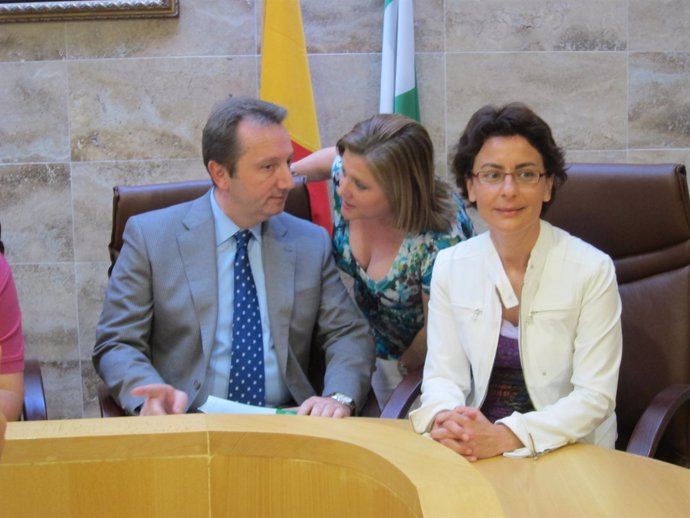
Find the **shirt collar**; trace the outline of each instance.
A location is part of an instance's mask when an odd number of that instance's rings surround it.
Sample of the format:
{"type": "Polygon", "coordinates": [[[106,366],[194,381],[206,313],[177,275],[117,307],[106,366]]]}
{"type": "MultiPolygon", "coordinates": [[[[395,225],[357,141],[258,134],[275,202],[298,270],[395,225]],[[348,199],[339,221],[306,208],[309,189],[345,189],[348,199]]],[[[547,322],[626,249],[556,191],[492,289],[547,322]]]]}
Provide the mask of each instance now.
{"type": "MultiPolygon", "coordinates": [[[[218,204],[215,198],[215,186],[211,193],[210,199],[211,207],[215,225],[215,232],[216,246],[218,246],[234,236],[239,230],[242,230],[230,217],[225,214],[218,204]]],[[[249,229],[257,242],[261,243],[261,223],[260,223],[249,229]]]]}

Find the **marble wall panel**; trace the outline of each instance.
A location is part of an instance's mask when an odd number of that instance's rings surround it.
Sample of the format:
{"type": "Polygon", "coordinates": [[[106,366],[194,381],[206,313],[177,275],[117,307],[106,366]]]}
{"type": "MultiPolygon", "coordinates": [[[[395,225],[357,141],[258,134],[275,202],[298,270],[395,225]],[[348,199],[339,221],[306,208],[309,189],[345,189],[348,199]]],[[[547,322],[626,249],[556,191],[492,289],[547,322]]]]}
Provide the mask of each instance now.
{"type": "Polygon", "coordinates": [[[83,400],[80,362],[76,360],[61,360],[42,363],[41,368],[45,390],[48,419],[74,419],[83,417],[83,400]]]}
{"type": "Polygon", "coordinates": [[[690,169],[690,148],[680,149],[647,149],[643,150],[637,149],[632,149],[628,151],[628,159],[633,163],[678,163],[685,164],[686,168],[690,169]]]}
{"type": "Polygon", "coordinates": [[[380,52],[382,40],[381,29],[383,18],[383,2],[376,0],[352,0],[345,2],[338,0],[305,0],[301,4],[303,23],[308,53],[349,53],[380,52]]]}
{"type": "MultiPolygon", "coordinates": [[[[85,162],[73,164],[72,187],[75,222],[75,253],[77,261],[110,261],[107,249],[112,223],[112,205],[113,187],[117,185],[139,185],[187,180],[207,179],[208,175],[200,158],[181,160],[131,161],[103,162],[85,162]]],[[[198,136],[200,142],[201,131],[198,136]]]]}
{"type": "Polygon", "coordinates": [[[12,266],[22,312],[23,326],[27,357],[39,358],[43,362],[58,362],[78,359],[76,297],[74,267],[72,263],[48,263],[46,264],[13,264],[12,266]]]}
{"type": "Polygon", "coordinates": [[[566,162],[597,163],[627,163],[629,160],[628,154],[626,150],[615,150],[565,150],[566,162]]]}
{"type": "Polygon", "coordinates": [[[446,2],[443,0],[426,0],[422,2],[414,2],[415,30],[415,48],[416,52],[441,52],[445,50],[445,17],[444,6],[446,2]]]}
{"type": "MultiPolygon", "coordinates": [[[[303,0],[301,4],[308,53],[362,53],[381,52],[384,3],[380,0],[352,0],[345,2],[338,0],[303,0]]],[[[443,29],[443,0],[427,0],[414,3],[415,27],[415,46],[417,52],[443,51],[443,41],[441,37],[443,29]]]]}
{"type": "Polygon", "coordinates": [[[254,54],[256,50],[256,20],[254,2],[243,0],[205,0],[180,2],[180,18],[170,18],[117,21],[112,20],[92,21],[85,25],[81,22],[71,22],[66,25],[67,56],[71,59],[92,58],[240,55],[254,54]]]}
{"type": "Polygon", "coordinates": [[[97,418],[101,417],[100,412],[100,408],[98,400],[98,385],[103,382],[97,373],[91,361],[82,360],[81,365],[81,372],[83,403],[83,418],[97,418]]]}
{"type": "Polygon", "coordinates": [[[666,52],[675,51],[690,52],[690,3],[686,0],[629,0],[629,50],[666,52]]]}
{"type": "Polygon", "coordinates": [[[446,0],[446,51],[532,51],[565,50],[579,51],[608,50],[624,50],[627,45],[627,0],[569,0],[565,1],[535,0],[446,0]]]}
{"type": "Polygon", "coordinates": [[[64,23],[18,23],[16,24],[2,24],[0,32],[0,61],[48,61],[65,59],[65,34],[64,23]]]}
{"type": "Polygon", "coordinates": [[[107,272],[110,265],[109,261],[105,262],[80,262],[75,264],[75,272],[77,299],[78,345],[80,359],[90,364],[92,351],[95,343],[95,330],[103,305],[105,291],[108,280],[107,272]]]}
{"type": "Polygon", "coordinates": [[[0,63],[0,89],[3,93],[0,100],[0,163],[16,162],[49,161],[63,161],[69,159],[67,99],[67,77],[65,64],[60,62],[30,62],[26,63],[0,63]]]}
{"type": "Polygon", "coordinates": [[[102,60],[73,62],[69,63],[70,79],[71,147],[73,160],[79,161],[115,159],[190,158],[200,156],[199,135],[214,103],[229,95],[256,95],[256,57],[235,57],[230,58],[205,58],[102,60]]]}
{"type": "Polygon", "coordinates": [[[73,224],[69,166],[65,164],[33,164],[0,167],[0,222],[2,222],[3,237],[7,250],[8,260],[14,263],[43,263],[73,261],[73,224]]]}
{"type": "Polygon", "coordinates": [[[421,122],[427,129],[434,145],[434,158],[436,169],[436,174],[441,177],[446,177],[447,165],[446,136],[445,75],[445,60],[442,53],[424,53],[418,55],[416,62],[417,72],[417,80],[420,108],[420,114],[421,122]]]}
{"type": "Polygon", "coordinates": [[[345,54],[328,56],[316,55],[309,57],[316,109],[318,114],[321,143],[323,147],[334,145],[341,136],[350,130],[355,123],[377,113],[379,108],[380,54],[345,54]]]}
{"type": "Polygon", "coordinates": [[[457,139],[473,112],[485,104],[502,104],[513,101],[525,102],[550,124],[558,144],[569,149],[617,149],[626,147],[627,123],[627,68],[625,55],[617,53],[552,53],[539,53],[447,54],[447,128],[450,147],[457,139]]]}
{"type": "Polygon", "coordinates": [[[629,60],[630,77],[629,82],[629,125],[630,131],[629,142],[631,146],[640,148],[673,147],[690,148],[690,52],[676,53],[631,53],[629,60]]]}

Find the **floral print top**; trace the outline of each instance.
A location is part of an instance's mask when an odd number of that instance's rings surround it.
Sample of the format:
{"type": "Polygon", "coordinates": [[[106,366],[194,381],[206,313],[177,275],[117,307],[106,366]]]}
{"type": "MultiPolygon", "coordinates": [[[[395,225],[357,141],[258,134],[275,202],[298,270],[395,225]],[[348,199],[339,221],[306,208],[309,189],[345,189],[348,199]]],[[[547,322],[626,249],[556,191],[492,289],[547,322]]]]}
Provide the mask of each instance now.
{"type": "Polygon", "coordinates": [[[337,192],[342,170],[342,159],[337,155],[332,167],[334,207],[333,253],[338,268],[353,279],[355,301],[369,322],[375,339],[377,357],[387,359],[399,359],[424,324],[422,293],[429,294],[433,263],[439,250],[449,247],[474,235],[473,225],[460,198],[453,194],[458,209],[456,223],[449,232],[424,232],[420,234],[407,234],[387,275],[379,281],[372,280],[354,258],[349,241],[349,223],[342,217],[341,210],[342,202],[337,192]]]}

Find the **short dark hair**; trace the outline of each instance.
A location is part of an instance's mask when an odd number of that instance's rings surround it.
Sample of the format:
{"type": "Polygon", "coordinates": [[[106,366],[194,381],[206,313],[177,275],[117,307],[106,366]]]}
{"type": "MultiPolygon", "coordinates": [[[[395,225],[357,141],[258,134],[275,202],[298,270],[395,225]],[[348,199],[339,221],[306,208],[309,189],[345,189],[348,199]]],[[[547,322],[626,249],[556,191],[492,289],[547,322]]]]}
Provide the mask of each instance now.
{"type": "Polygon", "coordinates": [[[203,130],[202,139],[202,152],[204,164],[208,171],[208,163],[212,160],[225,166],[231,177],[235,175],[235,166],[243,151],[237,135],[237,127],[242,120],[249,119],[262,125],[282,124],[288,112],[282,107],[272,103],[249,97],[229,97],[217,103],[214,107],[203,130]]]}
{"type": "Polygon", "coordinates": [[[563,150],[555,143],[550,126],[525,104],[517,102],[513,102],[500,107],[485,105],[473,114],[459,139],[452,162],[452,169],[457,185],[464,197],[468,200],[467,179],[472,179],[474,160],[487,139],[498,136],[522,136],[539,152],[544,163],[546,175],[554,178],[551,200],[543,204],[542,213],[552,203],[557,189],[567,180],[567,174],[563,150]]]}

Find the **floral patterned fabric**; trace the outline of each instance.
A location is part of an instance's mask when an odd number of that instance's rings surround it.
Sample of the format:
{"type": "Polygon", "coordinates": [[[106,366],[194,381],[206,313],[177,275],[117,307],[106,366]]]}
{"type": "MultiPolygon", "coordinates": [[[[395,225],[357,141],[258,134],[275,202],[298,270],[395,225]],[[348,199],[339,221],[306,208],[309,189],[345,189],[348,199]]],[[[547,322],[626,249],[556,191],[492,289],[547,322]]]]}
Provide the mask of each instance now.
{"type": "Polygon", "coordinates": [[[349,224],[341,215],[341,198],[336,194],[343,168],[341,158],[337,156],[332,167],[334,207],[333,253],[338,268],[354,279],[354,296],[359,307],[368,320],[374,334],[377,358],[398,359],[423,326],[424,320],[422,300],[422,293],[429,294],[433,263],[438,251],[453,245],[474,235],[472,223],[460,198],[454,195],[458,210],[456,223],[449,232],[425,232],[416,235],[407,234],[387,275],[379,281],[372,280],[354,258],[349,241],[349,224]]]}

